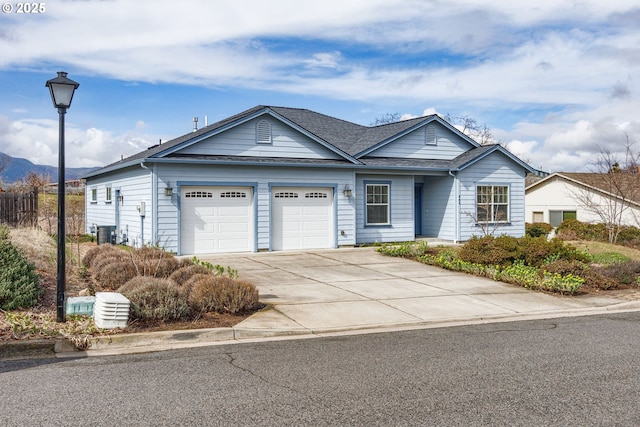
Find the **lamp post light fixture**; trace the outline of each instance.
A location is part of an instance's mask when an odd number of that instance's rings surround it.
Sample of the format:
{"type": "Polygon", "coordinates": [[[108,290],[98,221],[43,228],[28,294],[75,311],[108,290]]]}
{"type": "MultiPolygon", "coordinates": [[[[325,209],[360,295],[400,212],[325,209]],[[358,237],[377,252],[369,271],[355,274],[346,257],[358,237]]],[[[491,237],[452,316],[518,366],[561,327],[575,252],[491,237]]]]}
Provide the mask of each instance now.
{"type": "Polygon", "coordinates": [[[80,84],[68,78],[66,72],[58,72],[58,77],[46,81],[46,87],[49,87],[51,97],[54,107],[58,109],[59,117],[59,146],[58,179],[58,221],[57,244],[57,322],[66,322],[65,307],[66,264],[65,259],[66,234],[65,225],[66,220],[65,215],[65,175],[64,134],[65,130],[64,117],[66,110],[70,107],[74,92],[80,84]]]}

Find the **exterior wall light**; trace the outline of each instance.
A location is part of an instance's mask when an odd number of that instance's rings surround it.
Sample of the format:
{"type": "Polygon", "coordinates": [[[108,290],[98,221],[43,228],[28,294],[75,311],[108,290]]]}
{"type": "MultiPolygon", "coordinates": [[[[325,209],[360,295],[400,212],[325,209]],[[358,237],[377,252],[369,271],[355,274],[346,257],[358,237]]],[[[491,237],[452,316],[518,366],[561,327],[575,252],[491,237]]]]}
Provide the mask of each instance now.
{"type": "Polygon", "coordinates": [[[169,197],[173,195],[173,189],[171,186],[170,181],[168,181],[166,185],[165,192],[165,196],[169,196],[169,197]]]}
{"type": "Polygon", "coordinates": [[[352,191],[349,185],[350,184],[346,184],[344,188],[343,193],[344,197],[349,198],[352,196],[352,191]]]}

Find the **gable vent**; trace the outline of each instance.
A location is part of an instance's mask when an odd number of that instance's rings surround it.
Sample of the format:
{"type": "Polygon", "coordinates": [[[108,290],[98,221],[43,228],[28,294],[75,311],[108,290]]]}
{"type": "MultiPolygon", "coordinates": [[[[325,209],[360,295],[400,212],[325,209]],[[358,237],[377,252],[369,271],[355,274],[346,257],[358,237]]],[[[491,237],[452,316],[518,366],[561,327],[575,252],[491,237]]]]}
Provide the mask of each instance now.
{"type": "Polygon", "coordinates": [[[260,144],[272,144],[272,138],[271,127],[270,123],[265,120],[260,120],[256,126],[256,142],[260,144]]]}
{"type": "Polygon", "coordinates": [[[425,143],[428,145],[436,145],[437,141],[436,130],[435,126],[429,124],[426,128],[426,139],[425,143]]]}

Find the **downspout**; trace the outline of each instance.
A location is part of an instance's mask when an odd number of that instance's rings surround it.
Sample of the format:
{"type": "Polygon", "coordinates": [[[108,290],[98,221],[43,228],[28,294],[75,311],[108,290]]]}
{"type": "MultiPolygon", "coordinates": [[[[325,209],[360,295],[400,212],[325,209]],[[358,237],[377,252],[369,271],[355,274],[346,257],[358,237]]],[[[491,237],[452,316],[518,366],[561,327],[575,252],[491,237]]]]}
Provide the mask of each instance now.
{"type": "Polygon", "coordinates": [[[453,171],[449,170],[449,174],[454,180],[454,214],[455,218],[454,225],[454,243],[458,243],[460,239],[459,232],[460,225],[459,206],[459,195],[458,182],[457,175],[453,171]]]}
{"type": "MultiPolygon", "coordinates": [[[[155,219],[154,210],[156,200],[155,193],[157,190],[157,182],[153,179],[155,171],[146,166],[143,160],[140,164],[141,168],[148,170],[151,172],[150,174],[152,190],[151,211],[152,219],[152,223],[155,219]]],[[[145,246],[144,237],[144,224],[145,216],[141,216],[141,246],[145,246]]],[[[151,234],[153,237],[153,231],[156,228],[152,226],[151,234]]]]}

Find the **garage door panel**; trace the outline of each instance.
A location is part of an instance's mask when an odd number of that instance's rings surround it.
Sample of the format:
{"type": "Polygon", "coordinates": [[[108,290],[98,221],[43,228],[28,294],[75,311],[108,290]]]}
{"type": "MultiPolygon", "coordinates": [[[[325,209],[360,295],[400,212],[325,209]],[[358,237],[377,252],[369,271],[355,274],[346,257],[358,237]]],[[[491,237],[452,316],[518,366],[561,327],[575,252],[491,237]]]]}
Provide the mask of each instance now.
{"type": "Polygon", "coordinates": [[[334,236],[333,227],[333,190],[329,188],[273,188],[272,193],[272,249],[279,250],[311,249],[318,248],[329,248],[333,246],[334,236]]]}
{"type": "Polygon", "coordinates": [[[188,254],[226,252],[240,252],[253,250],[253,228],[252,189],[247,187],[183,187],[181,191],[181,253],[188,254]]]}

